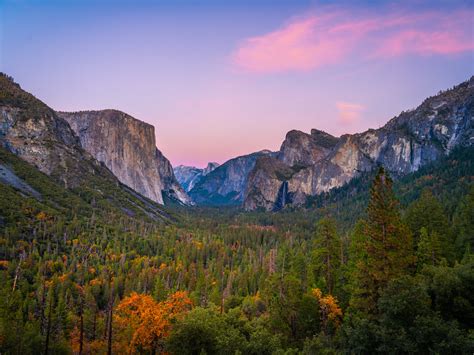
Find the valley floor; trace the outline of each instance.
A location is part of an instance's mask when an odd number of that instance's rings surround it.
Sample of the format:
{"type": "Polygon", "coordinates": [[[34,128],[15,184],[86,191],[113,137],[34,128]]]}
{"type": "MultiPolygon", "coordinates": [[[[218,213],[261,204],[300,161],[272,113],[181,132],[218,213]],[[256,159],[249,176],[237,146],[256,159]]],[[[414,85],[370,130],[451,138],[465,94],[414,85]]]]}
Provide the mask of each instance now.
{"type": "MultiPolygon", "coordinates": [[[[124,213],[118,191],[109,191],[116,200],[104,199],[89,190],[66,190],[5,152],[0,161],[41,197],[30,195],[19,187],[0,182],[0,352],[5,354],[78,353],[267,354],[372,353],[472,353],[474,349],[474,257],[474,199],[472,150],[457,151],[448,159],[393,183],[384,171],[374,172],[324,196],[317,197],[304,209],[247,213],[235,208],[183,208],[156,210],[159,222],[141,209],[124,213]]],[[[138,200],[129,206],[140,206],[138,200]]]]}

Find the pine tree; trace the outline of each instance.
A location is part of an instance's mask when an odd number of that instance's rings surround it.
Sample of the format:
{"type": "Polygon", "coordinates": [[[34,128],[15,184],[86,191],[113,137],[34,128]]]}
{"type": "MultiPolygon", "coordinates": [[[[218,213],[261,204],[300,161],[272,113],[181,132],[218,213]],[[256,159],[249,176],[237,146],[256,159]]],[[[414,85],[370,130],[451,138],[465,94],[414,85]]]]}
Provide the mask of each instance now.
{"type": "Polygon", "coordinates": [[[367,219],[364,224],[362,237],[363,257],[355,262],[354,287],[351,304],[354,309],[368,315],[376,313],[377,300],[389,281],[408,273],[414,262],[413,244],[412,237],[407,227],[402,224],[397,202],[392,187],[392,181],[384,169],[380,168],[371,188],[370,199],[367,210],[367,219]]]}
{"type": "Polygon", "coordinates": [[[442,256],[452,260],[454,253],[454,241],[451,237],[451,232],[449,227],[449,223],[442,206],[437,198],[432,193],[429,189],[425,189],[418,200],[414,201],[408,208],[404,219],[414,236],[415,245],[418,245],[421,237],[421,229],[425,228],[428,235],[437,235],[442,249],[442,256]]]}
{"type": "Polygon", "coordinates": [[[323,279],[328,293],[333,294],[336,285],[339,269],[341,262],[340,252],[341,250],[341,244],[336,231],[336,225],[335,221],[329,218],[323,218],[318,222],[314,246],[315,248],[313,253],[316,272],[319,277],[323,279]]]}
{"type": "Polygon", "coordinates": [[[442,249],[439,236],[435,231],[429,234],[426,228],[422,226],[420,233],[420,238],[418,243],[417,254],[417,262],[419,270],[424,264],[432,265],[434,266],[438,264],[441,258],[442,249]]]}
{"type": "Polygon", "coordinates": [[[455,227],[457,235],[456,241],[456,245],[459,256],[467,253],[472,253],[474,250],[474,186],[472,186],[468,194],[464,198],[459,205],[455,218],[455,227]]]}

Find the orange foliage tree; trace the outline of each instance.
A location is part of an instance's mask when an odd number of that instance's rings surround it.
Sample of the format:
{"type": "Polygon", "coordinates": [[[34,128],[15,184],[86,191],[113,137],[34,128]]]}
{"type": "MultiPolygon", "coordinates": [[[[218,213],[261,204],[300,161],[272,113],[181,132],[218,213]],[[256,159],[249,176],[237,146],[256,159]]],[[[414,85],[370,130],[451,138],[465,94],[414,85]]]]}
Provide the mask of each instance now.
{"type": "Polygon", "coordinates": [[[165,301],[157,302],[149,295],[134,293],[122,300],[117,307],[114,318],[115,324],[115,342],[118,352],[134,353],[148,351],[154,353],[158,350],[162,349],[163,339],[168,336],[172,324],[175,319],[189,310],[192,306],[192,302],[186,292],[178,291],[168,297],[165,301]]]}
{"type": "Polygon", "coordinates": [[[335,330],[340,326],[342,319],[342,311],[337,303],[337,299],[333,296],[329,294],[325,296],[323,296],[321,291],[318,287],[312,290],[313,296],[318,300],[320,309],[321,322],[322,328],[326,335],[330,330],[330,329],[335,330]]]}

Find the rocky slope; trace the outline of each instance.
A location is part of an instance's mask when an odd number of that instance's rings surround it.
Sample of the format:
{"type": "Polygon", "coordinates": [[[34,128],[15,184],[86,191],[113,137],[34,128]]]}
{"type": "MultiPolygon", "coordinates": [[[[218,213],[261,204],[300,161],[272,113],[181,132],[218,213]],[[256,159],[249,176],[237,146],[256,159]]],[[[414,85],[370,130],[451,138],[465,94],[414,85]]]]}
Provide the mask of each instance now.
{"type": "MultiPolygon", "coordinates": [[[[58,116],[56,112],[30,94],[26,92],[7,75],[0,73],[0,147],[2,159],[0,163],[2,176],[1,183],[5,185],[11,186],[25,196],[30,195],[35,198],[42,199],[40,195],[18,176],[10,164],[15,161],[9,154],[21,161],[28,163],[29,168],[22,167],[25,177],[38,175],[40,181],[46,181],[39,172],[46,174],[48,178],[64,187],[73,194],[80,195],[85,202],[94,205],[100,203],[106,205],[120,213],[124,213],[130,216],[136,216],[140,215],[154,220],[166,218],[163,210],[158,206],[120,183],[113,173],[82,148],[80,141],[66,120],[58,116]]],[[[62,195],[51,190],[51,194],[62,195]]]]}
{"type": "Polygon", "coordinates": [[[267,150],[262,151],[238,157],[230,160],[221,165],[198,181],[190,191],[189,194],[195,203],[205,205],[238,205],[243,202],[245,187],[247,184],[247,179],[250,172],[254,166],[257,158],[264,156],[270,156],[275,154],[267,150]]]}
{"type": "Polygon", "coordinates": [[[474,77],[469,80],[449,90],[427,99],[416,109],[402,113],[391,120],[382,128],[352,135],[344,135],[338,139],[319,131],[313,131],[311,135],[295,131],[289,132],[277,156],[272,158],[260,159],[250,173],[245,193],[244,206],[247,210],[262,208],[269,210],[282,208],[286,204],[303,204],[307,198],[343,185],[364,171],[368,171],[379,165],[383,165],[395,176],[400,176],[417,170],[428,163],[448,154],[455,146],[470,146],[474,144],[474,77]],[[318,138],[310,139],[313,135],[318,138]]]}
{"type": "Polygon", "coordinates": [[[154,127],[144,122],[140,121],[125,113],[115,110],[102,110],[100,111],[86,111],[70,113],[62,112],[56,112],[59,117],[67,121],[80,140],[81,146],[99,161],[105,164],[121,182],[144,196],[160,204],[164,203],[164,194],[185,204],[190,204],[190,199],[175,178],[171,164],[156,147],[154,127]]]}
{"type": "Polygon", "coordinates": [[[99,163],[83,150],[79,140],[65,120],[61,118],[51,109],[32,95],[24,91],[6,75],[0,73],[0,145],[34,166],[42,172],[62,181],[65,186],[74,188],[80,184],[86,175],[93,175],[100,172],[106,175],[113,176],[106,169],[102,169],[99,163]]]}
{"type": "Polygon", "coordinates": [[[185,191],[188,192],[205,176],[217,168],[219,164],[215,162],[210,162],[204,169],[188,166],[180,165],[174,168],[174,173],[178,182],[179,182],[185,191]]]}

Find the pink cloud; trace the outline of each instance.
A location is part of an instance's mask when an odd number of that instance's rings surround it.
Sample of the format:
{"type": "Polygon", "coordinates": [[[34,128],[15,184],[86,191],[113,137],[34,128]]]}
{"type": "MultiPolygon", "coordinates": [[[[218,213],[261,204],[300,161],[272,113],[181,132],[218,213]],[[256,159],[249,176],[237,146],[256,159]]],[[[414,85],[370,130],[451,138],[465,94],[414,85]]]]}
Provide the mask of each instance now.
{"type": "Polygon", "coordinates": [[[343,38],[337,38],[335,42],[326,37],[320,37],[316,31],[319,25],[320,19],[316,17],[309,17],[304,19],[293,22],[281,29],[259,37],[247,39],[243,45],[239,47],[233,57],[236,64],[241,67],[250,71],[265,72],[283,71],[295,69],[300,70],[308,70],[340,59],[345,53],[343,43],[340,43],[343,38]]]}
{"type": "Polygon", "coordinates": [[[294,19],[279,29],[263,35],[243,40],[232,55],[232,62],[239,68],[249,72],[266,73],[292,71],[306,71],[356,58],[367,59],[377,57],[390,57],[411,54],[426,55],[430,54],[447,55],[474,50],[474,40],[471,27],[474,14],[472,10],[445,12],[430,12],[415,14],[360,15],[332,10],[323,15],[311,14],[302,18],[294,19]]]}
{"type": "Polygon", "coordinates": [[[336,106],[339,112],[339,121],[343,123],[350,124],[358,121],[361,117],[362,112],[365,110],[365,106],[360,104],[355,103],[343,102],[336,102],[336,106]]]}

